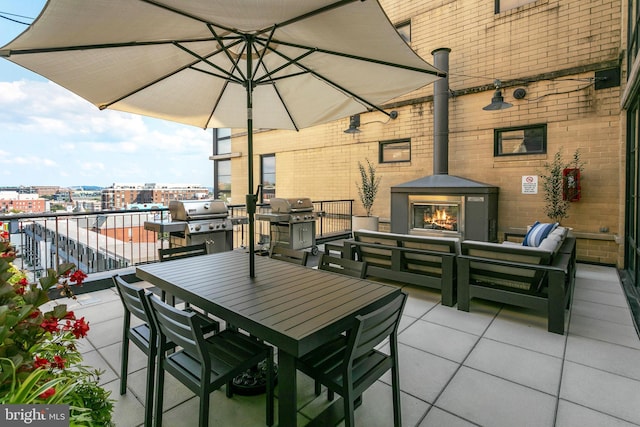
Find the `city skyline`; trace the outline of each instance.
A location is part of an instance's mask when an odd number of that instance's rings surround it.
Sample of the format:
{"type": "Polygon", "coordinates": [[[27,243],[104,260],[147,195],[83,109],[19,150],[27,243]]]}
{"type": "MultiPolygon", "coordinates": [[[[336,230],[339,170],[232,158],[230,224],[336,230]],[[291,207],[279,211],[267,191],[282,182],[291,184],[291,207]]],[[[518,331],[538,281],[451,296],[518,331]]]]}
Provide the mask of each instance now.
{"type": "MultiPolygon", "coordinates": [[[[106,187],[118,182],[187,182],[212,187],[213,165],[209,158],[212,153],[212,131],[110,110],[99,111],[95,106],[56,84],[7,60],[0,59],[0,127],[2,131],[2,142],[0,146],[0,186],[27,186],[58,185],[64,187],[87,185],[106,187]]],[[[0,0],[0,46],[4,46],[24,31],[41,10],[46,2],[42,0],[27,0],[19,2],[0,0]]]]}

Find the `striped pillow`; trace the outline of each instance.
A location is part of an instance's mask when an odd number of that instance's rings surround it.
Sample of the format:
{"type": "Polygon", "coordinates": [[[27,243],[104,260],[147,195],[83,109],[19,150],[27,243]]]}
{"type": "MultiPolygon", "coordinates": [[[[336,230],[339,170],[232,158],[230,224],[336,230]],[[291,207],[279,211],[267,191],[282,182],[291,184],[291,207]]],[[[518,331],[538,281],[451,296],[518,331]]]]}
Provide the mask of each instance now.
{"type": "Polygon", "coordinates": [[[548,236],[550,232],[554,230],[558,225],[558,223],[541,223],[536,221],[527,233],[524,239],[523,246],[538,247],[543,240],[548,236]]]}

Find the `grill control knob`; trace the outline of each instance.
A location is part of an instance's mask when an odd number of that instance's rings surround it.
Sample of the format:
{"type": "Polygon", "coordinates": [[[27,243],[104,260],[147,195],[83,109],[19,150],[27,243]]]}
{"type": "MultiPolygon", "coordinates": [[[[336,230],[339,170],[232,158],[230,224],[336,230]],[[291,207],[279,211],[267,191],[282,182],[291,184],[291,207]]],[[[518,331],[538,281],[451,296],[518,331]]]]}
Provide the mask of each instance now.
{"type": "Polygon", "coordinates": [[[220,227],[224,229],[225,227],[226,229],[226,224],[223,223],[223,225],[222,223],[220,227]]]}
{"type": "Polygon", "coordinates": [[[209,229],[211,230],[215,228],[215,225],[213,224],[209,224],[209,229]]]}
{"type": "Polygon", "coordinates": [[[197,224],[199,225],[197,225],[194,227],[195,231],[199,231],[201,229],[201,225],[197,224]]]}

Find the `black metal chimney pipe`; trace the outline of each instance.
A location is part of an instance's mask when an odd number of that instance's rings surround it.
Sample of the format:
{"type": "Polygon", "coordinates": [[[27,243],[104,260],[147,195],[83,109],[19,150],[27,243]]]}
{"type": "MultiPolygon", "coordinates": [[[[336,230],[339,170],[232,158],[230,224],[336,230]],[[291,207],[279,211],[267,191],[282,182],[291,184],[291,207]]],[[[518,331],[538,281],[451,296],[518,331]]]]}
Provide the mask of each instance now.
{"type": "Polygon", "coordinates": [[[448,78],[449,64],[449,54],[452,49],[446,48],[440,48],[431,52],[434,58],[434,66],[440,70],[447,73],[447,77],[441,78],[434,82],[434,95],[433,99],[434,109],[434,121],[433,170],[434,175],[448,175],[448,130],[449,116],[448,112],[449,96],[449,82],[448,78]]]}

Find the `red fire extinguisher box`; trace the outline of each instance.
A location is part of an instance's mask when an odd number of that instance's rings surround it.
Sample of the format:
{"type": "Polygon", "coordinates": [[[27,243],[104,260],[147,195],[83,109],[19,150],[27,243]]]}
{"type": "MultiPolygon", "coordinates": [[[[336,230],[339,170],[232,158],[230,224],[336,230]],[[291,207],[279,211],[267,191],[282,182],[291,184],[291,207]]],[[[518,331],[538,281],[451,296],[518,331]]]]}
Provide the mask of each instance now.
{"type": "Polygon", "coordinates": [[[581,196],[580,175],[580,169],[576,168],[567,168],[563,170],[563,199],[568,201],[575,202],[579,201],[581,196]]]}

